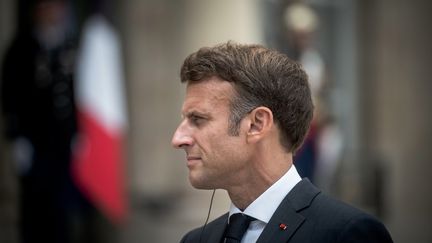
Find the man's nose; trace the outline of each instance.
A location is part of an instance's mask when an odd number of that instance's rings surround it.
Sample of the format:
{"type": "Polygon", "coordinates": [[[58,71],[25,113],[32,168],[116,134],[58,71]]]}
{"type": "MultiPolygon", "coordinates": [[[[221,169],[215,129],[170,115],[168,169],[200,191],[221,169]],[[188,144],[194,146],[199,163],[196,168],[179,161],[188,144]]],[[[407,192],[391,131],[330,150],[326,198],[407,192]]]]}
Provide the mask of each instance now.
{"type": "Polygon", "coordinates": [[[180,149],[186,147],[184,146],[189,146],[193,144],[193,140],[189,133],[188,135],[187,129],[184,126],[184,124],[180,124],[173,135],[171,143],[174,148],[180,149]]]}

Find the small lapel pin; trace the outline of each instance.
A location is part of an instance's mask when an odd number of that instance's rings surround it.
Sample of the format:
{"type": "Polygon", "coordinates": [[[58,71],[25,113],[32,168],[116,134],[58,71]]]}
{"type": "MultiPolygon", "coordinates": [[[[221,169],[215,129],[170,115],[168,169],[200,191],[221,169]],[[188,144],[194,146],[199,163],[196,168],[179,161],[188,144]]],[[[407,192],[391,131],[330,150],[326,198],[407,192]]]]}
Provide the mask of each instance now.
{"type": "Polygon", "coordinates": [[[279,225],[279,228],[282,230],[286,230],[287,229],[287,225],[282,223],[279,225]]]}

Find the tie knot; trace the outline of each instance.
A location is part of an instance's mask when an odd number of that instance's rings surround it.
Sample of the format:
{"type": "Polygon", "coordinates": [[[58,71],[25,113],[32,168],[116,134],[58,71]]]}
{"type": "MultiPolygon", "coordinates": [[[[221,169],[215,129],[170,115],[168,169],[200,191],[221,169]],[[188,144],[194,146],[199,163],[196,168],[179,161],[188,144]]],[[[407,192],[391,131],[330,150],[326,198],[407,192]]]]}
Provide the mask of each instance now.
{"type": "Polygon", "coordinates": [[[237,213],[232,215],[231,215],[229,219],[229,223],[225,232],[226,242],[240,242],[243,237],[243,236],[248,228],[251,221],[256,220],[252,217],[248,216],[241,213],[237,213]]]}

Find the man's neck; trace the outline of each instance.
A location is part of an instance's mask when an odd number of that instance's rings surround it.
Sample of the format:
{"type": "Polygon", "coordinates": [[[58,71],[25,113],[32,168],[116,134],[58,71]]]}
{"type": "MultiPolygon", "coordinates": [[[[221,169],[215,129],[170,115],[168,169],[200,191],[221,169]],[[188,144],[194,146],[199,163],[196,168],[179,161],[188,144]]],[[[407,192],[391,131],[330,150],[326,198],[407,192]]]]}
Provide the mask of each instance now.
{"type": "Polygon", "coordinates": [[[278,180],[288,171],[292,164],[292,154],[280,154],[281,156],[274,155],[272,160],[264,160],[251,162],[251,166],[249,171],[239,178],[243,178],[243,182],[237,186],[227,189],[229,196],[233,204],[240,209],[244,209],[250,205],[250,204],[270,187],[278,180]]]}

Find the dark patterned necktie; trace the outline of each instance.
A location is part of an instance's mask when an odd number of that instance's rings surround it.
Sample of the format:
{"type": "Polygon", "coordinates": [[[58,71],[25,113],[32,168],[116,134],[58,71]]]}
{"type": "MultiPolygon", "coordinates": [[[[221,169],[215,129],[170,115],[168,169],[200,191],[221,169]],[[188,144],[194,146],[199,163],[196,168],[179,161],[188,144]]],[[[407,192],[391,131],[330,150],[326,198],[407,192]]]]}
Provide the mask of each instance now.
{"type": "Polygon", "coordinates": [[[255,219],[249,216],[239,213],[237,213],[230,216],[229,223],[225,232],[225,243],[240,243],[242,238],[248,228],[251,221],[255,220],[255,219]]]}

